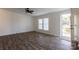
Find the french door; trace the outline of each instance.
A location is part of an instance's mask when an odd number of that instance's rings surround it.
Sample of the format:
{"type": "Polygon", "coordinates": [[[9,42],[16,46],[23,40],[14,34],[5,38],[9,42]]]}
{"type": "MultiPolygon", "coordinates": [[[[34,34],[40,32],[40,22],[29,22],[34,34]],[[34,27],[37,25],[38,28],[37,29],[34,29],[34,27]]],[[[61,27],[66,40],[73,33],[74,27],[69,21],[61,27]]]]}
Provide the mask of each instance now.
{"type": "Polygon", "coordinates": [[[63,14],[61,15],[60,26],[60,36],[64,39],[70,41],[71,41],[71,19],[70,18],[71,14],[63,14]]]}

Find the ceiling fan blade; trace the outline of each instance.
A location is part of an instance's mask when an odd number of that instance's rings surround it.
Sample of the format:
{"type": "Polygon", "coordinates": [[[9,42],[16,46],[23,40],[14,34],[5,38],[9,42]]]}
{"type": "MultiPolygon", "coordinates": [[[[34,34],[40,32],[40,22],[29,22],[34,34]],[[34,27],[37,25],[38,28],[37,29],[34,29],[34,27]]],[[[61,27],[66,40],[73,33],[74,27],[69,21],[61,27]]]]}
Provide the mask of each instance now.
{"type": "Polygon", "coordinates": [[[34,11],[28,8],[25,8],[25,12],[28,13],[32,14],[34,11]]]}

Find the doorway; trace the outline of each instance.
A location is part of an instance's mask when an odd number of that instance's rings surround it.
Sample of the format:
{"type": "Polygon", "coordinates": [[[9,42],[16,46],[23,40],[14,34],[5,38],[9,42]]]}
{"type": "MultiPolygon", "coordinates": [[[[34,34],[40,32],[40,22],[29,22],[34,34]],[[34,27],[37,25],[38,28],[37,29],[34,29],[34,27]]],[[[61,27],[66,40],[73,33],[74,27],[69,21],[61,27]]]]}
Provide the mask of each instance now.
{"type": "Polygon", "coordinates": [[[71,41],[71,25],[70,16],[72,15],[68,14],[62,14],[60,20],[60,37],[61,37],[66,40],[71,41]]]}

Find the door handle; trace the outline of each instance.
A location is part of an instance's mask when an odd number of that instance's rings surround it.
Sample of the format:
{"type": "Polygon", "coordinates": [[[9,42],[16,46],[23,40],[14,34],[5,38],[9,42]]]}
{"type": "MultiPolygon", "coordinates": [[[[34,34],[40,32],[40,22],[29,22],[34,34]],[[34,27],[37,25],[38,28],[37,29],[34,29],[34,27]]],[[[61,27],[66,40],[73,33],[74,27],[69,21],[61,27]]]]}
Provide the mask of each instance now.
{"type": "Polygon", "coordinates": [[[69,29],[73,29],[75,28],[71,28],[69,29]]]}

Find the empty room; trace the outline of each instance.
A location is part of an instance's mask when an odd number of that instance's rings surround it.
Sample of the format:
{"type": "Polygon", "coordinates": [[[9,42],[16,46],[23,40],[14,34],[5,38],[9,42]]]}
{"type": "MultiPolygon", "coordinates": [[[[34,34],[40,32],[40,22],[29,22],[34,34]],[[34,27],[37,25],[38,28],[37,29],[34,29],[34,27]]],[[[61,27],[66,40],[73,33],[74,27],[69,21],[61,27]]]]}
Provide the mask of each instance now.
{"type": "Polygon", "coordinates": [[[0,8],[0,50],[78,50],[79,48],[79,43],[78,39],[79,29],[78,30],[79,24],[78,24],[79,22],[78,18],[79,14],[79,9],[77,8],[0,8]]]}

